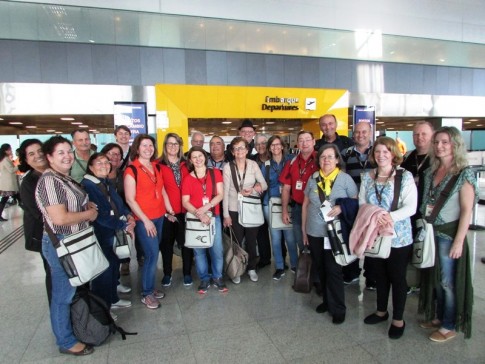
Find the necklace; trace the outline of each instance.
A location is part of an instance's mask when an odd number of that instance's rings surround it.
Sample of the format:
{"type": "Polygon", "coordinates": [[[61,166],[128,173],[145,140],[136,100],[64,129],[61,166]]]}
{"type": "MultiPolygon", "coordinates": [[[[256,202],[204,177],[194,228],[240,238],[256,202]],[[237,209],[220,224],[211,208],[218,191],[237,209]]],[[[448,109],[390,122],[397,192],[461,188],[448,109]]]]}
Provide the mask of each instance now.
{"type": "MultiPolygon", "coordinates": [[[[382,186],[379,191],[377,187],[377,180],[374,181],[374,186],[376,197],[378,201],[378,204],[381,208],[382,206],[382,202],[383,192],[388,183],[390,178],[391,178],[394,173],[395,169],[395,167],[394,166],[391,170],[390,174],[387,176],[383,176],[383,177],[387,177],[385,181],[382,185],[382,186]]],[[[382,177],[380,176],[378,174],[377,169],[376,168],[375,175],[378,177],[382,177]]]]}

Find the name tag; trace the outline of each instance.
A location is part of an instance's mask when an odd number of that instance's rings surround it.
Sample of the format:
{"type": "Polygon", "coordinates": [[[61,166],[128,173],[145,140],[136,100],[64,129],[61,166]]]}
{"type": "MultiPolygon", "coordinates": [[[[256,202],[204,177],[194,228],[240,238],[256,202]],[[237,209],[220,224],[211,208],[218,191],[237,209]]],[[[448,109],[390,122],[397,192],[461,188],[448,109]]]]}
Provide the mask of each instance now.
{"type": "Polygon", "coordinates": [[[303,188],[303,181],[299,180],[296,182],[295,189],[298,190],[302,190],[303,188]]]}
{"type": "Polygon", "coordinates": [[[431,214],[433,210],[434,206],[435,205],[428,204],[426,205],[425,216],[428,217],[431,215],[431,214]]]}

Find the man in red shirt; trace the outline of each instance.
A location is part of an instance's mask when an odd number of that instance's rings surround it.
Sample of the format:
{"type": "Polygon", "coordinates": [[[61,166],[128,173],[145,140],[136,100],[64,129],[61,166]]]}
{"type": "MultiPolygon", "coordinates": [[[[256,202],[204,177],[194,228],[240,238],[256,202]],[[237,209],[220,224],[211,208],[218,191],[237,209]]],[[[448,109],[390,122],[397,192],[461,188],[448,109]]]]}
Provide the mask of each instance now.
{"type": "Polygon", "coordinates": [[[304,191],[308,180],[318,168],[316,162],[316,152],[314,151],[315,141],[312,131],[302,131],[298,132],[297,143],[300,152],[298,156],[287,162],[282,171],[279,180],[282,185],[282,219],[285,224],[290,224],[290,218],[288,212],[288,205],[292,205],[292,215],[291,219],[296,240],[301,251],[304,248],[302,234],[301,217],[302,205],[304,198],[304,191]]]}

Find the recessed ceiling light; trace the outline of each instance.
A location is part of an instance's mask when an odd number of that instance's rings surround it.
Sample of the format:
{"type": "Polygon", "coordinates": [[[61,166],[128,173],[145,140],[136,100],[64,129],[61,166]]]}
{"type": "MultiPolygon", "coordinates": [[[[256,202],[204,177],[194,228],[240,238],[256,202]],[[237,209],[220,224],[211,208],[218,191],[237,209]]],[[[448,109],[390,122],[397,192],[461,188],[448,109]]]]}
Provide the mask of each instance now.
{"type": "Polygon", "coordinates": [[[393,130],[396,128],[390,127],[389,127],[386,129],[393,130]]]}
{"type": "Polygon", "coordinates": [[[60,131],[56,131],[53,133],[57,134],[61,134],[64,132],[60,131]]]}
{"type": "Polygon", "coordinates": [[[484,126],[482,125],[484,124],[478,124],[475,126],[480,127],[484,126]]]}
{"type": "Polygon", "coordinates": [[[222,124],[232,124],[232,122],[230,121],[223,121],[222,124]]]}
{"type": "Polygon", "coordinates": [[[81,125],[84,123],[80,122],[71,122],[72,125],[81,125]]]}
{"type": "Polygon", "coordinates": [[[407,126],[411,127],[412,126],[415,124],[407,124],[407,126]]]}
{"type": "MultiPolygon", "coordinates": [[[[478,119],[469,119],[470,122],[474,121],[478,121],[478,119]]],[[[1,119],[0,118],[0,120],[1,120],[1,119]]]]}
{"type": "Polygon", "coordinates": [[[97,132],[97,130],[95,129],[89,129],[90,132],[97,132]]]}
{"type": "Polygon", "coordinates": [[[3,121],[5,119],[1,118],[0,117],[0,121],[3,121]]]}
{"type": "Polygon", "coordinates": [[[269,121],[265,123],[269,125],[275,124],[275,122],[273,121],[269,121]]]}
{"type": "Polygon", "coordinates": [[[37,128],[37,126],[25,126],[25,128],[32,129],[37,128]]]}
{"type": "Polygon", "coordinates": [[[288,128],[288,130],[295,130],[295,128],[288,128]]]}
{"type": "Polygon", "coordinates": [[[70,121],[75,120],[75,118],[69,117],[61,117],[60,120],[66,121],[70,121]]]}
{"type": "Polygon", "coordinates": [[[380,121],[375,123],[379,124],[384,124],[384,122],[380,121]]]}
{"type": "Polygon", "coordinates": [[[471,121],[465,121],[464,124],[471,124],[471,121]]]}
{"type": "Polygon", "coordinates": [[[79,128],[89,128],[89,125],[86,125],[82,124],[84,125],[79,125],[79,128]]]}
{"type": "Polygon", "coordinates": [[[49,133],[53,133],[57,130],[51,129],[45,131],[49,133]]]}
{"type": "Polygon", "coordinates": [[[10,125],[23,125],[23,123],[21,122],[9,122],[10,125]]]}

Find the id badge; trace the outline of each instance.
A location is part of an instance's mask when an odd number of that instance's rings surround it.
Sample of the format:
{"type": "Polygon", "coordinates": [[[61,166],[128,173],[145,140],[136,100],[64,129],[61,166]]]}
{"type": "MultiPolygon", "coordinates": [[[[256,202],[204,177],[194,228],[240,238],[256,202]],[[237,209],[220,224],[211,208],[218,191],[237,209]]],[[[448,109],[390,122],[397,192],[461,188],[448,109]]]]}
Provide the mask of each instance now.
{"type": "Polygon", "coordinates": [[[303,181],[299,180],[297,181],[295,186],[296,190],[302,190],[303,188],[303,181]]]}
{"type": "Polygon", "coordinates": [[[426,207],[425,213],[425,217],[429,217],[431,214],[433,210],[434,206],[435,205],[427,204],[426,207]]]}
{"type": "Polygon", "coordinates": [[[110,212],[110,216],[114,216],[114,212],[112,209],[110,212]]]}
{"type": "Polygon", "coordinates": [[[325,201],[324,201],[320,208],[321,213],[323,218],[325,222],[329,222],[334,220],[336,218],[328,216],[327,215],[330,211],[332,208],[331,203],[327,200],[325,201]]]}
{"type": "Polygon", "coordinates": [[[282,185],[279,186],[279,190],[280,196],[282,193],[283,188],[282,185]]]}
{"type": "Polygon", "coordinates": [[[237,195],[238,201],[242,201],[243,199],[243,195],[240,193],[238,193],[238,197],[237,195]]]}
{"type": "Polygon", "coordinates": [[[209,198],[206,196],[205,195],[202,199],[203,206],[204,205],[205,205],[209,203],[209,198]]]}

